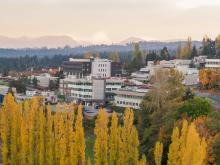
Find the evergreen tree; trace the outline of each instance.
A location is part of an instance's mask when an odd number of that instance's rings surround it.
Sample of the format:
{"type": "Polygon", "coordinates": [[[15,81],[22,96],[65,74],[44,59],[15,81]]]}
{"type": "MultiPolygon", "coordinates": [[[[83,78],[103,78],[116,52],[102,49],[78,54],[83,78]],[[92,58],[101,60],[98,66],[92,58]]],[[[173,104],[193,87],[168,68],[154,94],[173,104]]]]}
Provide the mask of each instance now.
{"type": "Polygon", "coordinates": [[[170,55],[168,50],[167,47],[164,47],[160,52],[160,59],[163,60],[170,60],[170,55]]]}
{"type": "Polygon", "coordinates": [[[207,57],[209,58],[214,58],[215,54],[216,54],[215,45],[215,41],[211,40],[211,37],[210,39],[207,35],[205,36],[204,37],[202,42],[201,53],[203,55],[209,56],[207,57]]]}
{"type": "Polygon", "coordinates": [[[215,44],[216,54],[217,58],[220,58],[220,35],[218,35],[215,40],[215,44]]]}
{"type": "Polygon", "coordinates": [[[192,59],[197,56],[198,56],[198,54],[195,44],[192,49],[191,56],[192,59]]]}

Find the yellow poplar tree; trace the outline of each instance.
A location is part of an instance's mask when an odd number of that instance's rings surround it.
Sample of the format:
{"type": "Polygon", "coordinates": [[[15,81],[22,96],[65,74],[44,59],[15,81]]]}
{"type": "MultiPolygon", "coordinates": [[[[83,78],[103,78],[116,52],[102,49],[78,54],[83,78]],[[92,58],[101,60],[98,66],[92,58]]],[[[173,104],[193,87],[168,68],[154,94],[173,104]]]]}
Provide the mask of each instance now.
{"type": "Polygon", "coordinates": [[[71,122],[71,127],[73,127],[74,119],[74,105],[72,102],[69,107],[69,110],[68,117],[71,122]]]}
{"type": "Polygon", "coordinates": [[[125,111],[123,119],[123,127],[120,127],[120,143],[119,148],[120,146],[119,158],[120,164],[124,165],[128,164],[137,163],[138,151],[139,142],[138,139],[137,135],[136,128],[133,127],[133,123],[134,117],[133,112],[130,108],[126,108],[125,111]]]}
{"type": "Polygon", "coordinates": [[[60,140],[62,135],[61,134],[61,130],[59,129],[63,128],[62,123],[64,121],[60,120],[62,119],[62,116],[60,110],[60,106],[59,102],[56,106],[56,112],[54,118],[54,164],[59,164],[60,156],[60,140]]]}
{"type": "Polygon", "coordinates": [[[110,149],[109,147],[109,153],[110,157],[109,164],[111,165],[115,165],[119,164],[119,146],[120,138],[120,134],[118,126],[118,118],[116,113],[114,111],[112,115],[112,116],[110,132],[109,145],[110,149]]]}
{"type": "Polygon", "coordinates": [[[162,143],[158,141],[157,143],[156,141],[155,149],[154,150],[155,164],[157,165],[161,165],[162,158],[163,152],[163,144],[162,143]]]}
{"type": "Polygon", "coordinates": [[[83,120],[82,109],[82,105],[79,105],[78,107],[78,111],[75,124],[75,142],[76,152],[77,164],[81,164],[84,165],[85,163],[85,143],[84,130],[82,120],[83,120]]]}
{"type": "Polygon", "coordinates": [[[96,118],[94,133],[96,138],[94,148],[94,153],[95,165],[107,165],[108,163],[108,128],[108,117],[106,111],[102,109],[100,109],[99,112],[97,119],[96,118]]]}
{"type": "Polygon", "coordinates": [[[11,163],[10,158],[10,142],[12,131],[12,113],[15,106],[14,98],[13,97],[11,93],[10,93],[6,95],[3,102],[3,106],[1,110],[1,136],[2,144],[1,148],[2,152],[2,162],[3,164],[7,164],[11,163]]]}
{"type": "Polygon", "coordinates": [[[30,108],[28,116],[28,147],[29,145],[28,150],[28,163],[29,165],[33,165],[35,161],[35,154],[36,156],[35,152],[36,136],[35,137],[36,133],[36,115],[38,104],[37,99],[35,98],[33,98],[30,103],[30,108]]]}
{"type": "Polygon", "coordinates": [[[139,143],[138,134],[136,129],[134,125],[131,131],[131,136],[128,140],[130,145],[129,144],[130,152],[129,157],[130,155],[129,161],[131,165],[135,165],[138,164],[139,152],[139,143]]]}
{"type": "Polygon", "coordinates": [[[45,136],[44,138],[45,132],[45,117],[43,111],[43,107],[41,107],[38,111],[38,115],[37,124],[38,126],[37,131],[38,129],[37,134],[37,138],[36,143],[37,141],[36,148],[37,160],[37,164],[42,165],[44,165],[45,159],[44,161],[45,155],[45,136]]]}
{"type": "Polygon", "coordinates": [[[18,146],[20,146],[19,143],[18,137],[19,137],[20,122],[19,119],[20,121],[19,105],[18,106],[15,102],[14,105],[11,111],[11,129],[10,146],[10,164],[17,164],[15,163],[19,162],[18,146]]]}
{"type": "Polygon", "coordinates": [[[171,143],[169,147],[168,160],[167,165],[180,165],[180,161],[179,152],[180,146],[179,131],[178,127],[175,127],[173,130],[173,131],[171,139],[171,143]]]}
{"type": "MultiPolygon", "coordinates": [[[[187,120],[183,120],[182,129],[181,130],[180,143],[180,147],[179,156],[181,159],[185,151],[184,148],[185,150],[187,136],[188,128],[188,121],[187,120]]],[[[181,162],[180,163],[182,164],[182,159],[180,160],[181,162]]]]}
{"type": "Polygon", "coordinates": [[[27,115],[23,113],[21,121],[20,132],[20,156],[21,154],[20,158],[21,164],[24,165],[28,164],[28,158],[27,160],[28,156],[28,125],[27,127],[28,122],[27,115]]]}
{"type": "Polygon", "coordinates": [[[145,155],[142,155],[142,157],[138,164],[139,165],[146,165],[147,164],[146,157],[145,155]]]}
{"type": "Polygon", "coordinates": [[[52,165],[54,164],[53,159],[54,155],[53,151],[54,145],[53,127],[53,119],[51,106],[47,106],[47,114],[46,129],[46,146],[45,144],[46,148],[46,164],[48,165],[52,165]]]}
{"type": "Polygon", "coordinates": [[[205,140],[202,140],[199,136],[199,135],[196,130],[195,124],[192,122],[189,127],[187,134],[186,144],[184,148],[184,152],[182,156],[182,165],[195,165],[193,164],[200,165],[205,164],[206,156],[205,152],[204,152],[206,149],[206,144],[205,140]],[[201,144],[202,142],[202,146],[201,144]]]}
{"type": "Polygon", "coordinates": [[[89,158],[88,157],[87,164],[88,165],[93,165],[91,163],[91,159],[89,158]]]}

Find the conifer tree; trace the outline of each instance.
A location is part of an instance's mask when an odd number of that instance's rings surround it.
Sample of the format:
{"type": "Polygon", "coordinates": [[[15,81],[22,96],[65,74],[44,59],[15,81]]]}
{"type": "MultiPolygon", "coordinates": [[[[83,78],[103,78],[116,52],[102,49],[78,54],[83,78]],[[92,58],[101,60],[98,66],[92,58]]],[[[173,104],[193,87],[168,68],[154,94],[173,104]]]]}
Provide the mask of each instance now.
{"type": "Polygon", "coordinates": [[[108,118],[107,114],[105,110],[101,109],[100,111],[99,109],[99,113],[95,123],[95,127],[94,132],[96,138],[94,148],[94,153],[95,165],[107,165],[108,163],[108,128],[108,118]]]}
{"type": "Polygon", "coordinates": [[[161,165],[162,158],[163,152],[163,144],[162,143],[158,141],[157,143],[156,141],[155,149],[154,149],[155,163],[157,165],[161,165]]]}

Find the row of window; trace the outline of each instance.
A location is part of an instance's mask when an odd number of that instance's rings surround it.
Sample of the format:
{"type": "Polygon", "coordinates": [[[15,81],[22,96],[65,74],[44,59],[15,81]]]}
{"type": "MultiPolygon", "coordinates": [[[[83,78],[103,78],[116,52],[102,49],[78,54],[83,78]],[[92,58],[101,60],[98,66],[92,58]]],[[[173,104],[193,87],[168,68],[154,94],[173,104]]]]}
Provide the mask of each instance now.
{"type": "Polygon", "coordinates": [[[211,65],[220,65],[220,62],[206,62],[206,64],[211,65]]]}
{"type": "Polygon", "coordinates": [[[71,88],[75,91],[79,91],[88,92],[92,92],[92,89],[88,89],[76,88],[71,88]]]}
{"type": "Polygon", "coordinates": [[[139,103],[135,103],[122,101],[117,101],[117,104],[121,105],[125,105],[136,106],[140,106],[140,104],[139,103]]]}
{"type": "Polygon", "coordinates": [[[84,95],[78,94],[80,95],[76,94],[73,93],[72,96],[75,97],[76,97],[82,98],[89,99],[93,97],[90,95],[84,95]]]}
{"type": "Polygon", "coordinates": [[[79,82],[75,82],[77,83],[72,83],[70,84],[77,85],[81,85],[86,86],[84,85],[89,86],[93,85],[92,84],[92,83],[87,82],[89,83],[85,82],[86,83],[79,82]]]}
{"type": "Polygon", "coordinates": [[[107,67],[107,64],[99,64],[99,67],[107,67]]]}
{"type": "Polygon", "coordinates": [[[99,69],[99,72],[107,72],[107,69],[99,69]]]}
{"type": "Polygon", "coordinates": [[[143,97],[139,96],[125,95],[118,95],[119,97],[124,98],[138,99],[143,99],[143,97]]]}

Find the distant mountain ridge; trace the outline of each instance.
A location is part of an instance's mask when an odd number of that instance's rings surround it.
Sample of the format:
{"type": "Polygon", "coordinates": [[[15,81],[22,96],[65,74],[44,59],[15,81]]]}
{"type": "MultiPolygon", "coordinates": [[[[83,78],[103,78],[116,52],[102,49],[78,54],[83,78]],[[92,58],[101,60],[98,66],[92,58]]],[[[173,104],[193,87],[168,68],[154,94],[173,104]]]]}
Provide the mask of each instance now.
{"type": "MultiPolygon", "coordinates": [[[[67,45],[71,47],[76,47],[82,45],[84,45],[83,42],[79,41],[79,42],[68,36],[44,36],[32,38],[26,37],[22,37],[14,38],[10,37],[0,36],[0,48],[40,48],[44,47],[51,48],[64,47],[67,45]]],[[[87,45],[88,45],[88,43],[84,44],[87,45]]]]}
{"type": "Polygon", "coordinates": [[[147,41],[141,38],[135,37],[130,37],[118,43],[120,46],[120,44],[123,45],[135,43],[143,42],[147,41]]]}
{"type": "MultiPolygon", "coordinates": [[[[3,36],[0,36],[0,48],[10,48],[14,49],[31,48],[41,48],[45,47],[50,48],[63,48],[66,46],[73,48],[79,47],[81,46],[85,47],[90,46],[99,46],[89,41],[77,40],[69,36],[51,36],[31,37],[19,37],[15,38],[3,36]]],[[[130,37],[120,42],[111,45],[109,44],[104,46],[120,45],[124,46],[133,44],[134,43],[143,43],[148,45],[154,43],[164,43],[165,45],[169,43],[181,42],[185,40],[165,40],[167,41],[152,40],[148,41],[144,39],[136,37],[130,37]]]]}
{"type": "MultiPolygon", "coordinates": [[[[50,57],[54,55],[80,55],[84,54],[88,52],[97,53],[95,52],[105,53],[116,52],[120,52],[125,54],[134,50],[134,43],[132,43],[124,45],[122,43],[121,45],[117,44],[107,45],[98,45],[80,46],[72,47],[68,46],[55,48],[49,48],[45,47],[41,48],[23,48],[18,49],[12,48],[8,49],[4,48],[0,48],[0,57],[13,57],[29,55],[30,56],[46,56],[50,57]]],[[[175,55],[177,48],[182,44],[186,43],[186,41],[163,42],[161,41],[141,41],[140,43],[139,41],[140,49],[140,50],[145,51],[153,51],[153,50],[159,53],[162,48],[166,46],[171,54],[171,55],[175,55]]],[[[200,41],[192,41],[192,44],[196,46],[198,48],[200,48],[202,44],[200,41]]]]}

